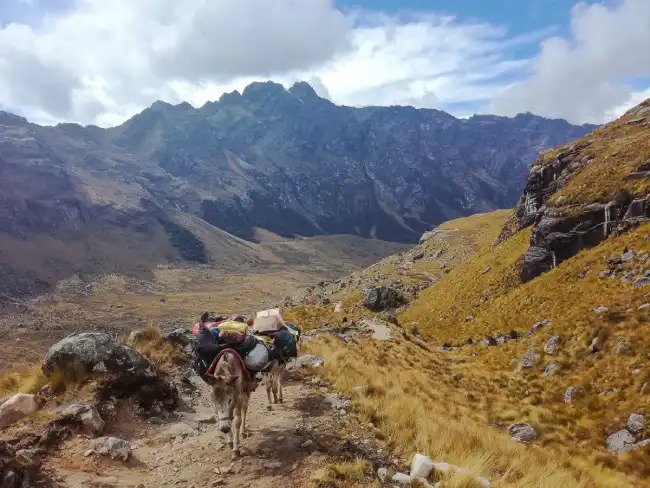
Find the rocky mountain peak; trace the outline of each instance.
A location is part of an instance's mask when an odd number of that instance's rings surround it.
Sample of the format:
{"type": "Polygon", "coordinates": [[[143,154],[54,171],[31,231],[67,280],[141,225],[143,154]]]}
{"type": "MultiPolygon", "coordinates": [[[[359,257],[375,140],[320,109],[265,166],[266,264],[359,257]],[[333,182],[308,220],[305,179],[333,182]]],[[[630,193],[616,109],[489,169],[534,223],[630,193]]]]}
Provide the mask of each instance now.
{"type": "Polygon", "coordinates": [[[311,85],[304,81],[294,83],[288,91],[295,96],[303,101],[322,100],[311,85]]]}

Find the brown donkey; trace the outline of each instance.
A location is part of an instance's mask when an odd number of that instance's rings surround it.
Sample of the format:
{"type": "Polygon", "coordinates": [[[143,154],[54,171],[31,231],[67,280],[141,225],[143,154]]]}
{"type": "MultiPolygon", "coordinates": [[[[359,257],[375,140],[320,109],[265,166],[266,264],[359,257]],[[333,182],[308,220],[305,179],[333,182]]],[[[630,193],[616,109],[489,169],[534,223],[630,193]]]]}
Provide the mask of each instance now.
{"type": "Polygon", "coordinates": [[[240,455],[240,437],[246,437],[246,419],[250,393],[256,388],[256,382],[251,378],[238,354],[232,350],[225,350],[217,356],[217,362],[212,371],[212,366],[202,378],[212,387],[212,397],[218,418],[220,431],[228,435],[229,441],[233,451],[233,458],[240,455]]]}

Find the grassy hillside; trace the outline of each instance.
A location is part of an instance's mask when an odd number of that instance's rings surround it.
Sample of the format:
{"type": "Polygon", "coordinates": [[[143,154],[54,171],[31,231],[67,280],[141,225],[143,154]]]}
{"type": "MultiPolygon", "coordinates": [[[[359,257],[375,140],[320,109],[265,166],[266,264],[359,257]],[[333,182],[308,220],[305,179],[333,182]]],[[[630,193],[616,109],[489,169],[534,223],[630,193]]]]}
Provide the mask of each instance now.
{"type": "MultiPolygon", "coordinates": [[[[360,411],[380,429],[388,447],[408,455],[421,451],[436,459],[464,466],[498,482],[494,486],[587,487],[644,486],[642,479],[650,473],[650,464],[642,450],[617,457],[605,449],[605,437],[623,427],[631,413],[645,413],[650,389],[650,373],[644,366],[650,347],[646,326],[650,323],[650,307],[641,307],[650,300],[650,287],[635,289],[633,281],[620,279],[629,270],[650,267],[648,259],[650,223],[581,254],[524,286],[517,280],[517,263],[528,247],[529,231],[524,231],[494,248],[491,243],[505,220],[503,212],[447,223],[443,229],[460,229],[457,233],[443,234],[405,254],[432,248],[459,251],[452,270],[416,297],[398,316],[401,337],[391,342],[359,341],[348,345],[330,336],[307,343],[309,351],[327,358],[323,376],[352,397],[360,411]],[[451,351],[441,351],[438,346],[444,343],[457,344],[508,331],[528,332],[534,323],[551,318],[552,322],[531,336],[496,347],[478,343],[451,351]],[[518,445],[499,427],[521,422],[532,423],[540,436],[534,447],[518,445]],[[614,278],[600,278],[609,258],[629,250],[636,251],[636,260],[622,265],[614,278]],[[531,349],[541,356],[533,369],[518,370],[520,358],[531,349]],[[556,355],[543,353],[546,341],[557,334],[562,339],[556,355]],[[586,352],[594,337],[604,338],[602,350],[592,355],[586,352]],[[580,391],[571,405],[564,402],[564,392],[572,385],[580,391]],[[554,375],[546,377],[544,371],[550,360],[558,364],[554,375]],[[630,351],[616,354],[621,342],[630,343],[630,351]],[[592,310],[603,305],[610,310],[599,314],[592,310]]],[[[309,328],[330,325],[342,317],[329,307],[303,306],[287,312],[309,328]]],[[[360,306],[361,292],[342,293],[345,316],[359,318],[372,315],[360,306]]],[[[374,268],[391,283],[389,264],[401,261],[393,256],[374,268]]]]}

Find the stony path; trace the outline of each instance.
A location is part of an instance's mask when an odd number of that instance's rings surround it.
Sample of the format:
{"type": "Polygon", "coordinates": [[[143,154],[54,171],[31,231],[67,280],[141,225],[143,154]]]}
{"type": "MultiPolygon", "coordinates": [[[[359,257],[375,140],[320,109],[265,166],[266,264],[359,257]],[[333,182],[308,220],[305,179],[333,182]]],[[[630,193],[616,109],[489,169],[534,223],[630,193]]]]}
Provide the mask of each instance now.
{"type": "MultiPolygon", "coordinates": [[[[201,394],[196,402],[182,417],[158,426],[136,425],[136,421],[121,417],[113,431],[136,445],[132,458],[127,464],[95,456],[83,457],[88,445],[88,439],[76,438],[68,442],[63,449],[48,459],[46,469],[60,485],[75,488],[135,488],[139,486],[161,488],[182,486],[199,488],[217,486],[259,488],[305,486],[308,475],[324,456],[321,449],[334,421],[331,410],[312,387],[292,379],[284,387],[285,404],[273,406],[273,411],[268,411],[265,391],[261,385],[253,394],[249,409],[249,437],[243,440],[244,456],[232,462],[230,449],[222,443],[222,436],[214,423],[205,423],[212,415],[212,408],[208,401],[207,388],[201,385],[201,394]]],[[[201,380],[195,379],[194,383],[199,385],[201,380]]]]}

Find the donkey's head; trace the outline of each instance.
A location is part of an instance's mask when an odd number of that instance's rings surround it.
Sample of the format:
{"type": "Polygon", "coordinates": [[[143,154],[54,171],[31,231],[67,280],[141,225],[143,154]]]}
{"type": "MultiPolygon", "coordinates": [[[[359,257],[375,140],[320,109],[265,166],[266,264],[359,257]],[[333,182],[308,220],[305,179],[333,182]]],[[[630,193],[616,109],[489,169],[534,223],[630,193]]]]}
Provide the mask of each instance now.
{"type": "Polygon", "coordinates": [[[221,432],[226,433],[230,432],[234,409],[236,402],[237,391],[236,384],[237,376],[228,374],[215,374],[215,376],[209,375],[203,375],[203,379],[211,386],[212,392],[212,397],[219,422],[219,428],[221,432]]]}

